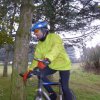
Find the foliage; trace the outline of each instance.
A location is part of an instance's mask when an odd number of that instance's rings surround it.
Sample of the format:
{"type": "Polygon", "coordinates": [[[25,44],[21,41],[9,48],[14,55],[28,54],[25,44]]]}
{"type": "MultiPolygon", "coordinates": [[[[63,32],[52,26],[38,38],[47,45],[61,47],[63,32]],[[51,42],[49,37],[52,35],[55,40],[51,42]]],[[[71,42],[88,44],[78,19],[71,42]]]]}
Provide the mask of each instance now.
{"type": "Polygon", "coordinates": [[[6,44],[13,44],[13,38],[6,33],[6,31],[0,31],[0,46],[2,46],[6,44]]]}
{"type": "Polygon", "coordinates": [[[12,0],[5,0],[3,1],[1,0],[0,5],[0,30],[4,30],[7,31],[8,34],[12,35],[12,33],[16,31],[14,25],[15,27],[15,23],[19,23],[19,4],[18,6],[16,2],[15,4],[13,0],[13,3],[12,0]]]}
{"type": "Polygon", "coordinates": [[[100,46],[96,46],[95,48],[89,48],[84,51],[84,57],[83,62],[84,62],[83,66],[85,70],[90,71],[92,71],[96,73],[96,74],[100,74],[100,46]]]}
{"type": "Polygon", "coordinates": [[[52,29],[56,30],[57,31],[68,30],[66,31],[71,30],[78,30],[84,27],[88,24],[88,25],[95,19],[99,19],[100,17],[100,7],[99,3],[92,0],[83,0],[85,1],[81,0],[40,0],[39,2],[39,0],[35,3],[40,3],[40,5],[36,7],[34,15],[34,20],[37,20],[45,17],[45,19],[49,21],[51,28],[52,29]],[[54,27],[53,25],[54,23],[54,27]]]}

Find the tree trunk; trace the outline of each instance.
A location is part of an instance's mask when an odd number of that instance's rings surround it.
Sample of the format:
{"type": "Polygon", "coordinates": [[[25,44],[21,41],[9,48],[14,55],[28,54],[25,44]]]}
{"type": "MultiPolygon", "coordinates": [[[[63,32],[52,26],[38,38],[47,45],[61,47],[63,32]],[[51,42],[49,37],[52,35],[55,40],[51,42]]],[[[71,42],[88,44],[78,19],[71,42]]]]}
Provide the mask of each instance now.
{"type": "Polygon", "coordinates": [[[24,0],[22,3],[20,10],[20,21],[18,30],[16,36],[15,46],[14,55],[14,59],[12,68],[11,83],[11,100],[26,100],[25,84],[24,86],[22,78],[19,76],[19,72],[20,74],[23,70],[25,72],[27,70],[28,62],[28,57],[29,41],[29,34],[31,33],[29,33],[31,25],[32,17],[32,7],[30,1],[31,0],[24,0]]]}
{"type": "Polygon", "coordinates": [[[9,50],[8,45],[5,45],[5,57],[4,64],[3,73],[3,77],[7,77],[8,76],[7,72],[8,66],[8,62],[9,54],[9,50]]]}
{"type": "Polygon", "coordinates": [[[52,19],[56,19],[54,18],[55,16],[55,14],[53,18],[50,18],[50,32],[55,32],[55,21],[52,19]]]}

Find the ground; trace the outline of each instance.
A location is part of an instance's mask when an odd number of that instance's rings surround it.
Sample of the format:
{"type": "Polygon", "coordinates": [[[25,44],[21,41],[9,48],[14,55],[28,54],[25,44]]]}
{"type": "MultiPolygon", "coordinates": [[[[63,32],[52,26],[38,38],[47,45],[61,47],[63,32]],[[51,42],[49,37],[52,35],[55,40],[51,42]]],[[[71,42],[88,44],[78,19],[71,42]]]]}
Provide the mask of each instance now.
{"type": "MultiPolygon", "coordinates": [[[[100,100],[100,75],[95,75],[91,73],[88,73],[82,70],[79,66],[79,64],[73,64],[71,74],[70,83],[70,87],[74,92],[77,98],[77,100],[100,100]]],[[[0,66],[0,100],[10,100],[10,83],[11,65],[9,68],[8,73],[8,77],[2,77],[2,66],[0,66]]],[[[27,93],[28,97],[27,100],[32,100],[34,96],[33,97],[35,90],[36,92],[36,87],[32,87],[30,83],[30,82],[33,83],[31,82],[35,83],[36,82],[36,78],[35,77],[33,81],[33,79],[29,81],[28,82],[27,88],[25,89],[27,89],[27,93]]],[[[54,76],[54,80],[58,80],[59,78],[58,79],[58,74],[57,72],[54,76]]],[[[58,91],[57,89],[59,88],[55,87],[54,87],[56,92],[57,91],[58,91]]]]}

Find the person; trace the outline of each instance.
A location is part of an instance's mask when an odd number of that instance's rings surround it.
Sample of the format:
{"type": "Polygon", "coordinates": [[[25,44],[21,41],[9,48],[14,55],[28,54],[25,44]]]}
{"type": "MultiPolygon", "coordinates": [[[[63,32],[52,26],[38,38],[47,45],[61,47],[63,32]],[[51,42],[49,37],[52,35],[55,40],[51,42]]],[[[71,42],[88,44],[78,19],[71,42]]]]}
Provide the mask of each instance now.
{"type": "MultiPolygon", "coordinates": [[[[70,70],[71,68],[71,62],[68,56],[68,54],[67,54],[63,45],[63,42],[59,35],[55,33],[50,33],[48,27],[48,23],[45,21],[39,21],[37,22],[32,26],[31,31],[35,33],[34,34],[37,38],[38,39],[38,43],[36,47],[35,54],[34,52],[34,57],[41,59],[45,62],[43,63],[44,62],[40,62],[33,60],[33,61],[29,68],[29,70],[32,70],[38,66],[41,70],[43,74],[42,80],[45,82],[49,82],[49,78],[48,80],[47,76],[53,74],[57,71],[59,71],[60,78],[61,80],[61,84],[64,97],[64,100],[72,100],[72,96],[69,89],[70,70]]],[[[53,89],[52,90],[51,86],[44,86],[46,90],[47,90],[50,95],[51,100],[56,100],[57,96],[53,89]]],[[[25,76],[24,78],[26,77],[28,73],[25,73],[24,76],[25,76]]]]}

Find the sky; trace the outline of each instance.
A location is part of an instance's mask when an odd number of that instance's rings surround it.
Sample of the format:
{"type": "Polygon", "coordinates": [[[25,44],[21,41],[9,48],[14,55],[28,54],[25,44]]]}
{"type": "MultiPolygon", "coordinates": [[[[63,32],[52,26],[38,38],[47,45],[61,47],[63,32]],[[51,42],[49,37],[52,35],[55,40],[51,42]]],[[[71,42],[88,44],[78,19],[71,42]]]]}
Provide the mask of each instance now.
{"type": "MultiPolygon", "coordinates": [[[[88,39],[87,38],[86,46],[87,48],[90,47],[88,48],[95,47],[97,44],[100,45],[100,31],[97,31],[93,37],[94,38],[90,40],[88,39]]],[[[75,32],[71,33],[71,34],[68,32],[61,32],[60,36],[62,39],[66,38],[70,38],[77,37],[83,35],[79,32],[78,34],[77,32],[77,36],[75,32]]],[[[91,23],[90,27],[98,25],[100,25],[100,20],[95,20],[91,23]]],[[[75,55],[76,53],[76,58],[79,58],[80,56],[80,51],[82,51],[78,49],[80,48],[75,47],[75,52],[76,50],[75,55]]],[[[90,32],[90,30],[86,30],[88,31],[86,33],[90,32]]]]}
{"type": "MultiPolygon", "coordinates": [[[[91,47],[89,48],[94,47],[98,44],[100,44],[100,31],[96,31],[95,36],[94,34],[93,39],[89,40],[87,40],[86,45],[86,47],[91,47]]],[[[60,36],[62,39],[67,38],[74,38],[82,35],[82,33],[80,32],[75,33],[77,32],[72,32],[68,33],[70,32],[66,32],[62,31],[64,32],[59,32],[61,33],[60,36]]],[[[94,20],[90,25],[90,27],[98,25],[100,25],[100,20],[94,20]]],[[[90,32],[90,30],[87,30],[86,33],[90,32]]]]}
{"type": "Polygon", "coordinates": [[[93,39],[92,40],[87,42],[87,46],[85,47],[89,47],[89,48],[97,46],[95,45],[100,45],[100,33],[96,35],[95,35],[93,39]]]}
{"type": "MultiPolygon", "coordinates": [[[[87,47],[91,47],[89,48],[94,47],[98,44],[100,44],[100,32],[99,30],[95,36],[94,36],[92,40],[87,42],[87,47]]],[[[100,25],[100,20],[94,20],[91,24],[91,26],[98,25],[100,25]]]]}

